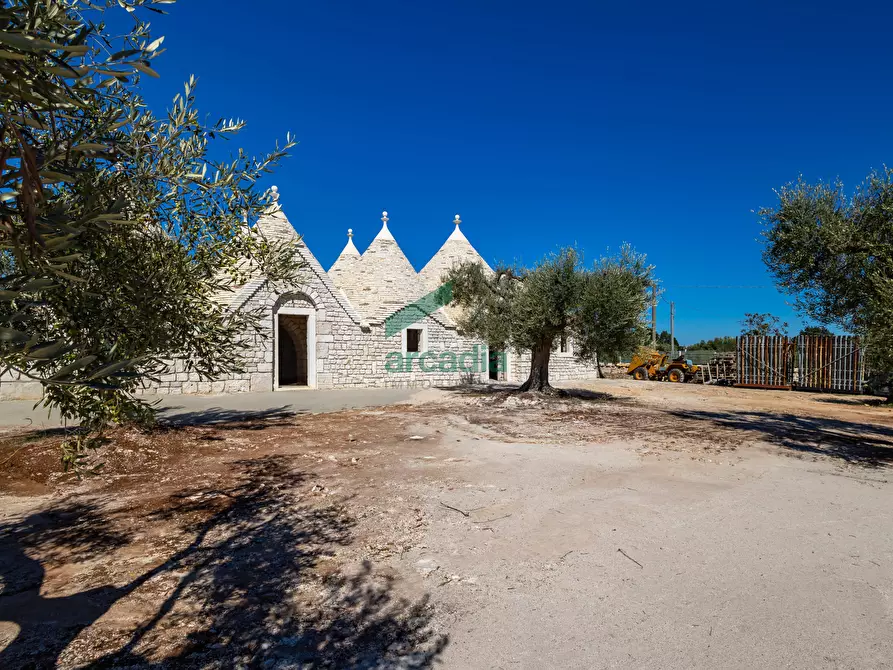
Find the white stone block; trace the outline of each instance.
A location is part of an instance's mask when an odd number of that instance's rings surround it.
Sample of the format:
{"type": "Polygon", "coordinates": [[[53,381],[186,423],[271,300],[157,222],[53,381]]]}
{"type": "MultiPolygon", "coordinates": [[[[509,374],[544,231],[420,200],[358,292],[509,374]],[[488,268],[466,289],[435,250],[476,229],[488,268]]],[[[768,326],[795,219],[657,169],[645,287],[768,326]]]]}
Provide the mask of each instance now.
{"type": "Polygon", "coordinates": [[[250,376],[250,392],[263,391],[272,391],[272,375],[270,374],[255,373],[250,376]]]}

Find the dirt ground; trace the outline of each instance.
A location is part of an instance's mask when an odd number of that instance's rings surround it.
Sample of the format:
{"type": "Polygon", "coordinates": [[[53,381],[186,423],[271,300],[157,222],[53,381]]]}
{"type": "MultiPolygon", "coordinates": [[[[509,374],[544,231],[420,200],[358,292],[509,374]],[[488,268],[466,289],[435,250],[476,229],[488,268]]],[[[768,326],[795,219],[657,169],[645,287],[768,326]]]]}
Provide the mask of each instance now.
{"type": "Polygon", "coordinates": [[[103,465],[98,474],[80,480],[59,471],[58,434],[8,430],[0,439],[0,668],[85,667],[463,668],[881,668],[893,666],[893,410],[865,398],[600,379],[577,388],[566,398],[544,400],[490,388],[422,392],[400,406],[299,416],[272,409],[232,423],[163,430],[149,435],[123,430],[96,455],[103,465]]]}

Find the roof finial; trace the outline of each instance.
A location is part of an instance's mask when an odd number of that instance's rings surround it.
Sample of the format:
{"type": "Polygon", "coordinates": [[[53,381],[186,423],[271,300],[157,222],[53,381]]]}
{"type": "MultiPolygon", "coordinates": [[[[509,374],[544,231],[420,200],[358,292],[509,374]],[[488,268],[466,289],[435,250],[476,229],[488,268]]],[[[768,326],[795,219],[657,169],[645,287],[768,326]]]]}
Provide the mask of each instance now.
{"type": "MultiPolygon", "coordinates": [[[[360,256],[359,252],[354,244],[352,239],[354,235],[351,227],[347,231],[348,240],[344,248],[339,256],[339,262],[342,257],[353,256],[360,256]]],[[[337,265],[337,261],[336,265],[332,265],[334,269],[337,265]]]]}
{"type": "Polygon", "coordinates": [[[383,211],[382,214],[381,220],[383,224],[381,229],[374,239],[378,240],[382,239],[387,240],[394,240],[394,238],[388,227],[388,222],[389,220],[387,211],[383,211]]]}
{"type": "Polygon", "coordinates": [[[459,214],[456,214],[453,220],[455,226],[447,241],[463,241],[467,243],[467,240],[464,235],[460,229],[460,225],[462,222],[459,214]]]}
{"type": "Polygon", "coordinates": [[[274,185],[270,187],[271,195],[272,202],[277,204],[280,196],[278,186],[274,185]]]}

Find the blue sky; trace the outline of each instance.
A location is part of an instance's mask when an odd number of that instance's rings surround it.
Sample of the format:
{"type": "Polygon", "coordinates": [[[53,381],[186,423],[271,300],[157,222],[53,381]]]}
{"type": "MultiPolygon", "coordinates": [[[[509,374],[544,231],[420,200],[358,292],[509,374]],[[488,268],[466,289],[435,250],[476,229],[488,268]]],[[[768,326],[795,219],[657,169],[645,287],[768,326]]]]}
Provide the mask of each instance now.
{"type": "Polygon", "coordinates": [[[250,124],[237,143],[259,154],[290,130],[301,143],[269,183],[279,185],[285,213],[326,268],[343,248],[349,226],[361,251],[379,230],[381,209],[389,210],[391,231],[419,270],[451,232],[453,214],[461,213],[464,232],[487,260],[532,262],[561,245],[577,244],[591,259],[627,241],[648,255],[667,292],[659,310],[659,328],[668,328],[668,300],[676,301],[676,336],[683,342],[738,332],[743,312],[772,312],[795,324],[801,323],[763,269],[757,208],[775,203],[773,189],[803,174],[808,180],[841,178],[851,188],[887,160],[893,147],[890,27],[893,7],[881,2],[667,3],[517,2],[290,2],[275,0],[249,5],[222,0],[182,0],[153,21],[155,35],[165,35],[167,51],[154,63],[163,78],[145,82],[149,105],[161,111],[191,73],[199,77],[199,105],[212,118],[239,116],[250,124]]]}

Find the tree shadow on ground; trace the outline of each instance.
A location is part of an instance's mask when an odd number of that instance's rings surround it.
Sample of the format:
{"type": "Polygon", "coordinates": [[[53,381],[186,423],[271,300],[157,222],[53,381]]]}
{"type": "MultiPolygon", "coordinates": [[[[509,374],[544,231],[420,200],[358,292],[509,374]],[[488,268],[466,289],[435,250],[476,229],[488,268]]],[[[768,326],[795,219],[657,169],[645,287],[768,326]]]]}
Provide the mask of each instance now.
{"type": "Polygon", "coordinates": [[[611,394],[604,392],[598,392],[586,389],[570,388],[565,388],[564,390],[567,394],[568,397],[574,398],[582,400],[604,402],[608,401],[623,402],[627,402],[630,400],[623,398],[619,398],[611,394]]]}
{"type": "Polygon", "coordinates": [[[131,539],[128,533],[111,529],[106,517],[100,513],[95,503],[67,502],[30,516],[20,522],[0,526],[0,621],[12,621],[19,627],[19,634],[0,654],[0,667],[53,667],[58,656],[71,640],[106,611],[125,592],[116,586],[104,586],[84,590],[68,596],[47,597],[40,594],[47,567],[58,563],[89,560],[124,546],[131,539]]]}
{"type": "Polygon", "coordinates": [[[69,596],[47,597],[40,595],[47,561],[98,558],[131,542],[129,534],[113,530],[119,521],[103,514],[98,506],[69,502],[0,528],[0,564],[3,588],[0,598],[0,620],[15,622],[20,633],[0,654],[0,667],[54,667],[70,643],[122,599],[131,594],[154,611],[137,627],[110,641],[107,632],[87,646],[89,667],[284,667],[323,668],[430,667],[448,641],[432,630],[428,599],[410,603],[393,595],[393,579],[377,575],[368,563],[353,574],[320,576],[317,570],[336,546],[350,543],[353,521],[342,506],[331,504],[320,506],[303,502],[299,491],[306,491],[305,475],[294,470],[292,458],[273,456],[239,462],[240,480],[227,488],[182,491],[161,508],[146,516],[145,524],[178,524],[189,539],[157,565],[123,585],[94,588],[69,596]]]}
{"type": "Polygon", "coordinates": [[[495,383],[468,383],[456,386],[438,386],[437,389],[443,391],[458,395],[480,396],[493,395],[501,393],[512,393],[518,391],[519,385],[506,383],[495,383]]]}
{"type": "MultiPolygon", "coordinates": [[[[17,433],[21,443],[33,443],[48,438],[62,438],[70,434],[73,429],[64,427],[40,428],[33,429],[28,425],[19,426],[13,428],[18,429],[23,432],[17,433]]],[[[11,436],[16,434],[11,431],[9,434],[11,436]]]]}
{"type": "Polygon", "coordinates": [[[682,419],[708,421],[718,426],[757,433],[770,442],[794,451],[830,456],[850,463],[867,467],[885,467],[893,463],[893,428],[874,424],[852,422],[829,418],[800,416],[757,411],[721,412],[717,411],[674,410],[667,413],[682,419]]]}
{"type": "Polygon", "coordinates": [[[159,423],[163,426],[212,426],[220,428],[233,428],[249,430],[265,428],[278,425],[289,425],[292,418],[307,412],[296,410],[290,405],[283,405],[279,407],[257,410],[245,410],[217,407],[213,407],[200,410],[185,411],[183,406],[171,406],[160,409],[158,413],[159,423]]]}
{"type": "Polygon", "coordinates": [[[881,397],[863,396],[854,396],[852,397],[817,397],[814,399],[818,402],[851,406],[865,406],[880,407],[886,405],[886,399],[881,397]]]}
{"type": "Polygon", "coordinates": [[[528,398],[541,397],[546,400],[576,399],[585,401],[606,402],[610,401],[621,402],[626,400],[605,392],[598,392],[587,389],[554,387],[555,394],[540,394],[533,392],[519,392],[520,384],[498,383],[489,383],[485,384],[468,384],[460,386],[450,386],[438,387],[438,389],[460,396],[477,397],[494,397],[498,396],[523,395],[528,398]]]}

